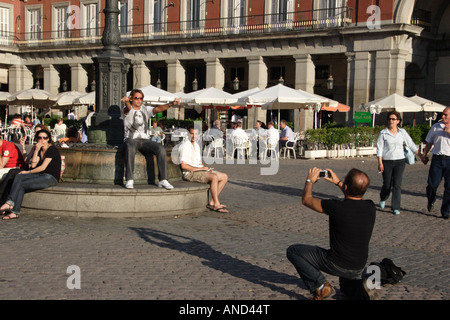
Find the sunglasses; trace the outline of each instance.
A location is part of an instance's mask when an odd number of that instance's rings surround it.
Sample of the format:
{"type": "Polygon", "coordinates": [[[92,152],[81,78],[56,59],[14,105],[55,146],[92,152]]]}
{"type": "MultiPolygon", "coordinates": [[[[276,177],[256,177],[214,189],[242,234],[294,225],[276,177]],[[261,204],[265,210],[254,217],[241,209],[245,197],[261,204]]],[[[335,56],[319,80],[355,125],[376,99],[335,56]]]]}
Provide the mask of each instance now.
{"type": "Polygon", "coordinates": [[[47,140],[50,138],[47,136],[39,136],[38,135],[37,140],[47,140]]]}
{"type": "Polygon", "coordinates": [[[143,97],[135,97],[132,99],[137,100],[143,100],[143,97]]]}
{"type": "Polygon", "coordinates": [[[394,121],[398,120],[399,119],[393,118],[389,118],[389,120],[394,121]]]}

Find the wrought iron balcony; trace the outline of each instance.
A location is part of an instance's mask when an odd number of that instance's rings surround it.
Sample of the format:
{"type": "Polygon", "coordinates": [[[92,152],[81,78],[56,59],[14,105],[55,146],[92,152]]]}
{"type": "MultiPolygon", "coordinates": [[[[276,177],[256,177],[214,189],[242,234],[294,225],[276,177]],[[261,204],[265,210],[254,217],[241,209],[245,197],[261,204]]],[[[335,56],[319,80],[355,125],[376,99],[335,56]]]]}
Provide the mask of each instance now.
{"type": "MultiPolygon", "coordinates": [[[[352,22],[351,8],[346,7],[323,10],[300,11],[277,14],[253,15],[231,18],[227,18],[166,22],[158,24],[150,24],[119,26],[122,43],[136,41],[171,40],[191,38],[224,37],[231,37],[241,35],[284,33],[292,33],[345,27],[352,22]]],[[[85,28],[80,29],[49,31],[41,31],[11,34],[7,33],[0,33],[0,41],[1,45],[23,47],[95,44],[101,44],[103,28],[85,28]]]]}

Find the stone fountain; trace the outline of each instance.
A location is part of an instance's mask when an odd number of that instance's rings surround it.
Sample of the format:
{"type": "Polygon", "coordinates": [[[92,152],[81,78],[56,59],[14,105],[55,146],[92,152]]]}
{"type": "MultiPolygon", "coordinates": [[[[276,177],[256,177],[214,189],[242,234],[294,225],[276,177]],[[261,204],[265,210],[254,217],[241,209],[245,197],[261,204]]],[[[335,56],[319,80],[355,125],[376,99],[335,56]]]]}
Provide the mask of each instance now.
{"type": "Polygon", "coordinates": [[[45,212],[58,215],[116,217],[145,217],[175,215],[198,212],[205,209],[208,199],[208,185],[193,184],[182,181],[180,168],[171,161],[171,149],[167,150],[167,158],[169,179],[176,189],[168,190],[157,188],[155,184],[157,175],[156,160],[147,164],[144,156],[138,153],[135,162],[135,189],[127,189],[123,188],[124,166],[123,139],[124,133],[120,99],[127,94],[127,74],[130,64],[129,59],[125,58],[120,47],[120,34],[118,26],[118,1],[106,0],[104,12],[105,16],[105,27],[102,37],[103,51],[94,59],[96,88],[96,110],[91,119],[87,144],[73,144],[68,148],[59,148],[61,155],[65,157],[65,170],[62,178],[63,182],[54,187],[26,194],[22,208],[25,213],[45,212]]]}

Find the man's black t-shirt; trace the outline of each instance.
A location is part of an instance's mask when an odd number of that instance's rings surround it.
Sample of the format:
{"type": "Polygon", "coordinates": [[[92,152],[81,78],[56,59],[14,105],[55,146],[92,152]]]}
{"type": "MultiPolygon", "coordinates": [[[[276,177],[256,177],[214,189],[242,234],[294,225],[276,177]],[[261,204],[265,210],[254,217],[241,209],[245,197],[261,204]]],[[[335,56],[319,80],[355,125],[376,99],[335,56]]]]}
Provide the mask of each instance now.
{"type": "Polygon", "coordinates": [[[352,270],[359,270],[364,268],[368,258],[369,244],[375,222],[376,210],[374,203],[370,200],[350,200],[352,199],[336,200],[331,199],[329,200],[322,200],[322,207],[325,213],[329,215],[329,227],[330,245],[329,256],[330,260],[340,267],[352,270]]]}

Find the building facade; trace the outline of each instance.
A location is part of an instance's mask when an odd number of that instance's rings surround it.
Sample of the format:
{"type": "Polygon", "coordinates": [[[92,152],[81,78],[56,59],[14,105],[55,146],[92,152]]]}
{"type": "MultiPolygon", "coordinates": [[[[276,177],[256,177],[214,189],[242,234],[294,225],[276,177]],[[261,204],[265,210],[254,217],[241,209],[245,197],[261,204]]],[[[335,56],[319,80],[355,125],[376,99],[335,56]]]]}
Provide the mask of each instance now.
{"type": "MultiPolygon", "coordinates": [[[[197,88],[215,87],[233,93],[256,87],[264,88],[282,82],[288,86],[322,95],[351,106],[353,111],[346,113],[322,113],[322,120],[352,125],[354,112],[365,102],[394,93],[410,96],[416,94],[450,106],[450,76],[447,71],[450,64],[450,6],[447,0],[227,0],[119,0],[119,27],[121,35],[121,49],[132,64],[128,76],[128,89],[145,86],[151,84],[173,92],[190,92],[197,88]]],[[[104,0],[0,0],[0,79],[2,91],[14,92],[23,89],[37,87],[55,93],[71,90],[90,92],[95,84],[92,58],[98,55],[102,48],[101,38],[104,24],[104,0]]],[[[296,131],[312,127],[313,115],[309,110],[283,111],[282,117],[293,122],[296,131]]],[[[258,107],[244,111],[250,127],[257,120],[268,120],[270,116],[258,107]]]]}

